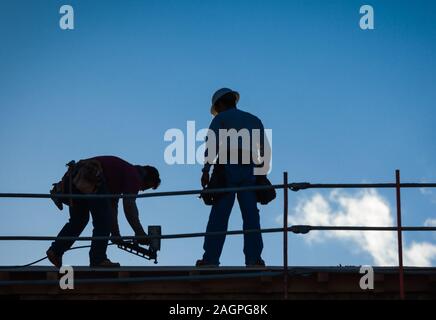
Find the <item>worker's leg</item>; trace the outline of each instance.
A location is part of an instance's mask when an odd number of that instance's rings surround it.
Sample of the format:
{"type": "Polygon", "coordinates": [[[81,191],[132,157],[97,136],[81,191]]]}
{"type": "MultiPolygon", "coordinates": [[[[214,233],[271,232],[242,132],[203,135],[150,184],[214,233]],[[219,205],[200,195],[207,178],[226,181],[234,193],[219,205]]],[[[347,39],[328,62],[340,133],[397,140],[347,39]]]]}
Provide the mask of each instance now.
{"type": "MultiPolygon", "coordinates": [[[[210,214],[206,232],[214,232],[227,231],[229,218],[235,199],[235,193],[230,193],[223,195],[216,204],[213,205],[210,214]]],[[[219,265],[219,259],[221,255],[225,240],[226,236],[224,235],[205,236],[204,247],[205,252],[203,256],[203,260],[208,264],[214,264],[219,265]]]]}
{"type": "MultiPolygon", "coordinates": [[[[112,207],[109,199],[92,199],[88,200],[93,222],[93,237],[108,237],[110,234],[112,223],[112,207]]],[[[103,261],[107,259],[106,253],[108,242],[108,240],[93,240],[91,244],[90,257],[90,265],[97,265],[103,261]]]]}
{"type": "MultiPolygon", "coordinates": [[[[259,212],[257,205],[256,193],[252,191],[243,191],[238,193],[238,200],[243,220],[243,229],[245,230],[260,229],[260,221],[259,212]]],[[[256,182],[256,178],[253,174],[253,165],[226,165],[227,175],[227,179],[233,187],[234,186],[245,187],[254,186],[256,182]]],[[[244,251],[246,264],[258,264],[261,260],[261,253],[263,248],[262,233],[248,233],[244,235],[244,251]]]]}
{"type": "MultiPolygon", "coordinates": [[[[85,200],[75,200],[74,205],[69,207],[70,218],[68,223],[65,224],[65,225],[59,233],[57,237],[78,237],[82,232],[86,226],[89,220],[89,209],[85,200]]],[[[50,249],[58,256],[61,258],[65,251],[71,248],[74,242],[73,240],[55,240],[52,244],[50,249]]]]}
{"type": "MultiPolygon", "coordinates": [[[[259,211],[257,207],[257,203],[256,196],[255,192],[251,191],[244,191],[238,193],[238,200],[243,220],[243,229],[245,230],[260,229],[260,220],[259,211]]],[[[252,264],[256,264],[262,261],[261,256],[262,251],[263,247],[262,234],[260,233],[248,233],[244,235],[244,247],[245,261],[247,265],[252,264]]]]}

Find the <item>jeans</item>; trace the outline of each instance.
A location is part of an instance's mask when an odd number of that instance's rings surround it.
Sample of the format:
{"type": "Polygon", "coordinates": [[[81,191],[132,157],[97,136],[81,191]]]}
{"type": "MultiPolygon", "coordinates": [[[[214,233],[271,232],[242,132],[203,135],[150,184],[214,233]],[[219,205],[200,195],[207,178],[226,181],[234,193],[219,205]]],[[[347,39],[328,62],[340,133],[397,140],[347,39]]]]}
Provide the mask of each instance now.
{"type": "MultiPolygon", "coordinates": [[[[210,214],[206,232],[216,232],[227,231],[229,218],[235,201],[236,193],[225,193],[212,208],[210,214]]],[[[252,191],[237,192],[237,196],[243,220],[243,230],[256,229],[260,229],[260,220],[259,211],[257,207],[256,193],[252,191]]],[[[255,178],[252,165],[237,165],[227,164],[225,167],[226,187],[238,187],[251,186],[255,185],[255,178]]],[[[248,233],[244,235],[244,251],[246,264],[254,264],[260,261],[263,244],[261,233],[248,233]]],[[[209,236],[205,236],[203,260],[209,264],[214,264],[219,265],[219,259],[221,255],[226,236],[224,235],[217,235],[209,236]]]]}
{"type": "MultiPolygon", "coordinates": [[[[92,216],[93,227],[93,236],[97,237],[102,236],[106,237],[110,235],[112,220],[111,206],[110,199],[73,199],[73,206],[69,207],[70,220],[65,225],[59,233],[57,237],[76,237],[80,235],[88,223],[89,219],[89,212],[92,216]]],[[[93,240],[91,243],[91,248],[89,253],[91,266],[92,265],[98,264],[107,258],[106,253],[108,242],[108,240],[93,240]]],[[[73,240],[56,240],[51,244],[51,249],[60,257],[69,249],[70,249],[74,242],[73,240]]],[[[97,193],[102,194],[108,193],[106,187],[102,186],[97,193]]],[[[73,189],[73,193],[79,193],[78,191],[73,189]]]]}

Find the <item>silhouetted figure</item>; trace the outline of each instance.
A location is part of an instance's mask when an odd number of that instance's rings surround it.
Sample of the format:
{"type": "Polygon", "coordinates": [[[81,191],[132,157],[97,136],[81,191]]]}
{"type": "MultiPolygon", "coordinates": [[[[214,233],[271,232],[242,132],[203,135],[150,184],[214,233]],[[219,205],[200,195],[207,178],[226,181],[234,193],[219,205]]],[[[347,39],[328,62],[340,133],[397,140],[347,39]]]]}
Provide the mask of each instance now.
{"type": "MultiPolygon", "coordinates": [[[[68,171],[64,176],[61,182],[55,184],[51,194],[134,194],[151,188],[156,189],[160,183],[159,173],[156,167],[133,165],[115,156],[100,156],[79,161],[78,163],[70,162],[68,171]]],[[[69,206],[70,220],[59,233],[57,237],[76,237],[80,235],[88,223],[90,212],[93,220],[93,237],[108,237],[112,232],[112,236],[120,236],[117,216],[119,198],[85,199],[76,199],[54,198],[52,199],[61,211],[64,203],[69,206]]],[[[108,267],[119,266],[119,264],[111,262],[106,255],[108,240],[92,240],[90,252],[90,267],[108,267]]],[[[140,222],[135,198],[123,198],[123,206],[127,220],[137,236],[145,236],[146,234],[140,222]]],[[[62,266],[62,255],[73,245],[74,241],[55,240],[47,252],[47,258],[57,267],[62,266]]],[[[148,244],[143,239],[140,244],[148,244]]]]}
{"type": "MultiPolygon", "coordinates": [[[[205,156],[206,162],[202,171],[201,183],[203,188],[238,187],[254,186],[257,182],[253,169],[263,167],[260,173],[265,176],[269,168],[269,157],[260,162],[259,157],[265,157],[265,145],[269,145],[264,135],[264,128],[260,119],[249,113],[237,109],[236,105],[239,99],[239,94],[231,89],[224,88],[216,91],[212,98],[211,113],[215,116],[210,125],[210,129],[207,139],[205,156]],[[248,144],[238,138],[236,144],[231,145],[232,138],[220,136],[220,131],[233,129],[238,132],[248,129],[250,140],[248,144]],[[260,132],[259,141],[252,146],[253,133],[256,129],[260,132]],[[211,165],[215,166],[212,178],[208,177],[211,165]],[[212,155],[211,150],[215,151],[212,155]],[[227,139],[226,145],[224,140],[227,139]]],[[[212,197],[212,203],[208,203],[211,198],[205,195],[205,202],[212,205],[206,232],[218,232],[227,231],[228,222],[235,199],[235,192],[217,194],[212,197]]],[[[243,219],[243,230],[260,229],[260,220],[256,192],[252,191],[244,191],[236,193],[243,219]]],[[[196,266],[218,266],[226,235],[209,235],[205,237],[203,258],[197,261],[196,266]]],[[[261,233],[249,233],[244,235],[244,246],[245,262],[247,266],[264,266],[265,264],[261,257],[263,243],[261,233]]]]}

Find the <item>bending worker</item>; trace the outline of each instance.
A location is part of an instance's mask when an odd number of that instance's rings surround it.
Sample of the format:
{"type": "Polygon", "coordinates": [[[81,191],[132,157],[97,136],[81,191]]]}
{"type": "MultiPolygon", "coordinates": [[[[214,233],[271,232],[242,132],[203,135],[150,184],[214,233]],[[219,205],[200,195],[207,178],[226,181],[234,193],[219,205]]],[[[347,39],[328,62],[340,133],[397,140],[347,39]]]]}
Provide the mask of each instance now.
{"type": "MultiPolygon", "coordinates": [[[[54,184],[51,194],[134,194],[151,188],[156,189],[160,183],[159,173],[157,169],[151,166],[132,165],[124,160],[114,156],[100,156],[82,160],[77,163],[70,161],[68,171],[63,177],[61,182],[54,184]]],[[[112,232],[112,236],[120,236],[117,216],[119,198],[70,199],[52,197],[55,203],[61,211],[64,203],[69,206],[70,219],[59,233],[57,237],[76,237],[80,235],[88,223],[90,213],[93,221],[93,237],[108,237],[112,232]]],[[[89,254],[91,267],[111,267],[120,265],[110,261],[106,255],[108,240],[93,240],[89,254]]],[[[147,236],[140,222],[135,198],[123,198],[123,206],[126,217],[136,236],[147,236]]],[[[74,241],[56,239],[46,253],[51,263],[59,268],[62,264],[62,256],[73,245],[74,241]]],[[[146,245],[146,239],[138,242],[146,245]]]]}
{"type": "MultiPolygon", "coordinates": [[[[227,187],[238,187],[255,186],[258,175],[265,177],[269,170],[270,156],[270,149],[268,141],[265,137],[264,128],[260,119],[250,113],[237,109],[236,105],[239,99],[239,93],[226,87],[215,92],[212,98],[211,113],[215,116],[210,125],[206,145],[205,160],[201,181],[203,188],[208,187],[212,189],[227,187]],[[214,168],[211,179],[208,175],[212,164],[214,168]]],[[[220,232],[227,231],[229,219],[236,195],[234,192],[216,194],[213,201],[206,232],[220,232]]],[[[257,197],[255,191],[236,192],[243,219],[243,230],[260,229],[260,222],[259,211],[257,207],[257,197]]],[[[245,264],[250,267],[266,266],[261,256],[263,248],[262,233],[245,233],[244,238],[244,244],[245,264]]],[[[226,235],[207,235],[204,241],[204,254],[202,259],[197,261],[196,266],[218,266],[226,235]]]]}

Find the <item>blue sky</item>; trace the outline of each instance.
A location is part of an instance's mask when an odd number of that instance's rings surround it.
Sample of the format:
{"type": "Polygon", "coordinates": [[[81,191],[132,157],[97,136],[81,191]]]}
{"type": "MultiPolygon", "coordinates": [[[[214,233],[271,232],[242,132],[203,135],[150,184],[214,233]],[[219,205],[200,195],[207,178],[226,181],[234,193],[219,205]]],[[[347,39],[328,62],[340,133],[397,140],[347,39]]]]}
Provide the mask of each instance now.
{"type": "MultiPolygon", "coordinates": [[[[163,155],[168,144],[162,137],[169,128],[185,129],[187,120],[195,120],[198,129],[209,126],[210,95],[218,88],[228,86],[241,92],[240,108],[256,114],[273,133],[273,169],[269,179],[279,184],[286,169],[291,181],[328,182],[393,182],[395,169],[401,169],[403,182],[436,181],[435,147],[436,93],[436,3],[431,1],[177,1],[21,1],[1,0],[0,8],[0,192],[48,192],[52,183],[60,179],[69,160],[107,154],[117,155],[133,163],[155,165],[161,172],[163,190],[199,189],[200,165],[166,165],[163,155]],[[75,30],[65,32],[59,28],[59,7],[70,3],[75,11],[75,30]],[[375,30],[362,31],[359,27],[359,7],[371,3],[375,12],[375,30]]],[[[49,200],[0,199],[0,235],[55,235],[67,220],[67,211],[59,212],[49,200]]],[[[138,200],[142,224],[161,224],[165,233],[201,232],[205,229],[210,209],[194,196],[138,200]]],[[[321,242],[308,242],[301,236],[290,235],[290,265],[373,264],[375,257],[355,244],[333,237],[321,242]]],[[[428,190],[403,190],[403,220],[405,225],[423,225],[426,220],[435,218],[436,193],[428,190]]],[[[165,240],[160,257],[161,265],[192,265],[202,254],[202,239],[165,240]]],[[[27,263],[44,255],[48,243],[22,242],[1,242],[0,247],[0,265],[27,263]]],[[[221,260],[223,265],[243,265],[242,237],[228,237],[221,260]]],[[[264,258],[269,265],[282,264],[282,237],[278,235],[264,235],[264,258]]],[[[282,213],[282,196],[280,191],[277,201],[261,209],[262,227],[276,227],[282,213]]],[[[308,203],[319,195],[328,200],[330,190],[290,193],[290,214],[296,216],[298,203],[308,203]]],[[[108,256],[126,265],[142,265],[142,260],[111,247],[108,256]]],[[[87,250],[68,252],[63,262],[76,265],[89,263],[87,250]]],[[[414,242],[436,244],[434,234],[406,233],[406,246],[414,242]]],[[[376,195],[384,199],[393,214],[395,206],[394,190],[381,190],[376,195]]],[[[230,222],[230,229],[239,229],[242,225],[239,208],[235,206],[230,222]]],[[[133,233],[121,215],[121,229],[124,236],[133,233]]],[[[346,209],[332,202],[332,209],[347,214],[346,209]]],[[[359,199],[363,195],[351,190],[346,196],[359,199]]],[[[82,235],[92,234],[90,225],[82,235]]]]}

